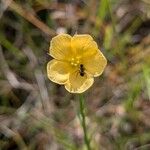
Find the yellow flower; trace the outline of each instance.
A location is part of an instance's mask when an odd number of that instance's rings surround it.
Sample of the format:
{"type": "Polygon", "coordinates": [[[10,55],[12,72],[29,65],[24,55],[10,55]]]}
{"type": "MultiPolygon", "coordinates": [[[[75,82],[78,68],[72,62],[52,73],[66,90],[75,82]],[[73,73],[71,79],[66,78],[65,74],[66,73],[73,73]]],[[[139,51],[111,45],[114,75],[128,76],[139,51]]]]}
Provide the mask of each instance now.
{"type": "Polygon", "coordinates": [[[70,35],[66,34],[60,34],[55,37],[51,40],[49,52],[50,54],[54,59],[47,63],[47,70],[48,78],[52,81],[56,83],[61,84],[65,86],[66,90],[72,93],[81,93],[87,90],[92,85],[94,81],[94,77],[101,75],[107,63],[107,61],[103,54],[100,51],[96,43],[91,36],[86,34],[78,35],[78,34],[71,37],[70,35]]]}

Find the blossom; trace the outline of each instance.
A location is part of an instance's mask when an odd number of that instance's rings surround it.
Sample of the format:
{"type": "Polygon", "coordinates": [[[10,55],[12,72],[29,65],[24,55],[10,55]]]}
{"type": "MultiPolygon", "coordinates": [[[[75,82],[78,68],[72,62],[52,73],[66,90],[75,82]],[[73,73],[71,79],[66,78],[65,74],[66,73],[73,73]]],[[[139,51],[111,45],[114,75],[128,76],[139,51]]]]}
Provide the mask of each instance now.
{"type": "Polygon", "coordinates": [[[67,34],[61,34],[56,36],[51,40],[50,44],[49,53],[54,59],[48,62],[47,67],[47,74],[49,79],[54,82],[65,86],[66,90],[72,93],[81,93],[85,91],[90,87],[91,87],[94,81],[94,77],[97,77],[101,75],[107,63],[106,59],[99,49],[96,43],[90,35],[86,34],[80,34],[82,35],[75,34],[73,37],[67,34]]]}

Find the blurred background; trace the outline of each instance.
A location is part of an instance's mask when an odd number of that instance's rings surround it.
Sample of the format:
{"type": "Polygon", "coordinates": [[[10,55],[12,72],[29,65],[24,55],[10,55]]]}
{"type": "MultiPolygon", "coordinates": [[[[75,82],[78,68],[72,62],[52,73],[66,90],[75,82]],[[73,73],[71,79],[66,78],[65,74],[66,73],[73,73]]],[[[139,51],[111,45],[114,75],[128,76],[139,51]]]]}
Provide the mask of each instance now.
{"type": "Polygon", "coordinates": [[[46,73],[46,65],[52,58],[48,55],[49,43],[54,36],[60,33],[67,33],[73,36],[75,33],[82,34],[86,33],[91,35],[98,44],[101,50],[108,60],[108,64],[104,72],[100,77],[96,78],[93,86],[85,93],[86,101],[86,110],[88,131],[91,141],[92,150],[150,150],[150,0],[0,0],[0,150],[86,150],[84,143],[82,129],[77,115],[79,102],[77,96],[66,91],[63,86],[57,85],[48,80],[46,73]]]}

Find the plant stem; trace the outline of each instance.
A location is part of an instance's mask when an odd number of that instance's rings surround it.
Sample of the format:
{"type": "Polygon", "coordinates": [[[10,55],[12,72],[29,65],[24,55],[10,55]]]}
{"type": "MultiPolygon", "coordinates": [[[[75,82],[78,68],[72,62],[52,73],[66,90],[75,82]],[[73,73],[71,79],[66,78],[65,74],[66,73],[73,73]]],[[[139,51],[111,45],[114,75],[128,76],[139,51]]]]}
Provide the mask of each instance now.
{"type": "Polygon", "coordinates": [[[112,22],[112,26],[115,34],[117,37],[116,25],[116,21],[112,11],[111,4],[109,1],[110,0],[106,0],[106,1],[110,15],[112,22]]]}
{"type": "Polygon", "coordinates": [[[86,145],[87,149],[87,150],[91,150],[90,143],[89,139],[88,138],[86,125],[85,110],[85,104],[83,95],[81,94],[79,98],[80,106],[80,114],[81,118],[80,121],[81,119],[81,124],[83,129],[84,135],[84,141],[86,145]]]}

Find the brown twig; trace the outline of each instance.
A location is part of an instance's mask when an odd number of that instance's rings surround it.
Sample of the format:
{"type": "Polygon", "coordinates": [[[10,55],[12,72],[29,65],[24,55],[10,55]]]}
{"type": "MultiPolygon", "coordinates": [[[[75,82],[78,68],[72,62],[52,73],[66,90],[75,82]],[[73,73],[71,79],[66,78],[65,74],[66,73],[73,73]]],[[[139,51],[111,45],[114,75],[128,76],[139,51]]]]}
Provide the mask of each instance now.
{"type": "Polygon", "coordinates": [[[54,30],[51,29],[45,24],[36,17],[31,11],[27,10],[26,9],[22,7],[18,4],[16,2],[12,1],[10,5],[9,6],[9,7],[23,17],[37,27],[46,34],[49,35],[54,36],[56,34],[54,30]]]}

